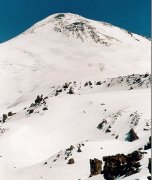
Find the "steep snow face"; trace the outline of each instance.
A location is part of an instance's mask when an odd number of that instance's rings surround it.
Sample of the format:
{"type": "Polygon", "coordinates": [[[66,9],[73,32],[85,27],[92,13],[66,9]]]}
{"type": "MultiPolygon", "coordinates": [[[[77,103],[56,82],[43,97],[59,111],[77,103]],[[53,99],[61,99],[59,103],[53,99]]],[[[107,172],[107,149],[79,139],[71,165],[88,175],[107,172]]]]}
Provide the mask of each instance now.
{"type": "Polygon", "coordinates": [[[0,90],[1,106],[5,103],[7,105],[26,92],[46,89],[50,85],[66,81],[83,80],[94,80],[103,79],[109,77],[116,77],[122,75],[126,75],[134,73],[141,73],[150,72],[150,41],[140,36],[131,33],[127,33],[126,31],[106,23],[90,20],[74,14],[64,13],[66,14],[55,14],[39,22],[19,36],[5,43],[0,45],[0,84],[3,84],[0,90]]]}

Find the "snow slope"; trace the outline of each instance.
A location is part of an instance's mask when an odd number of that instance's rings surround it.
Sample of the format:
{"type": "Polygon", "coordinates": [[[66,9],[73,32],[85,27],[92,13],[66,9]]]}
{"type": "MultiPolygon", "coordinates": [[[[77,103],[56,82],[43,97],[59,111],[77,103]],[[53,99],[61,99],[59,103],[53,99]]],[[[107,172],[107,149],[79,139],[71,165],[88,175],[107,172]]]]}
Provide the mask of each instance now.
{"type": "MultiPolygon", "coordinates": [[[[112,155],[119,153],[123,153],[127,154],[144,146],[148,141],[150,134],[150,86],[151,82],[150,69],[150,42],[148,39],[103,22],[98,22],[81,17],[82,16],[67,13],[53,15],[39,22],[17,37],[7,42],[0,45],[0,82],[1,86],[0,91],[0,120],[3,119],[2,115],[11,111],[16,114],[7,118],[5,123],[2,123],[0,127],[0,179],[7,180],[36,180],[41,179],[50,180],[65,180],[88,179],[90,172],[89,159],[94,158],[102,159],[103,156],[112,155]],[[139,139],[133,142],[126,141],[127,134],[133,127],[139,138],[139,139]],[[73,145],[75,148],[70,156],[74,158],[75,162],[73,165],[67,164],[69,157],[66,157],[66,149],[73,145]],[[31,105],[37,96],[42,94],[46,97],[45,102],[35,105],[31,105]],[[106,123],[101,130],[97,126],[105,119],[106,123]],[[83,144],[81,153],[76,152],[78,144],[83,144]]],[[[150,154],[148,149],[141,162],[141,171],[134,175],[128,177],[125,179],[146,179],[149,174],[147,167],[150,154]]],[[[102,175],[98,175],[89,179],[104,179],[102,175]]]]}
{"type": "Polygon", "coordinates": [[[105,23],[88,20],[80,16],[71,14],[67,14],[62,18],[62,22],[56,18],[57,14],[55,14],[36,24],[24,33],[17,37],[7,42],[0,45],[0,83],[4,85],[0,89],[1,106],[9,105],[18,97],[29,92],[40,90],[46,90],[48,86],[67,81],[84,80],[97,80],[109,77],[114,77],[136,73],[141,73],[150,72],[150,41],[138,35],[133,34],[129,34],[125,31],[111,25],[105,23]],[[87,33],[88,36],[83,35],[83,39],[89,42],[80,43],[82,42],[80,38],[71,35],[71,31],[61,32],[56,32],[54,29],[58,27],[62,29],[74,22],[85,22],[87,26],[91,26],[93,32],[102,38],[108,45],[100,43],[95,43],[87,33]]]}

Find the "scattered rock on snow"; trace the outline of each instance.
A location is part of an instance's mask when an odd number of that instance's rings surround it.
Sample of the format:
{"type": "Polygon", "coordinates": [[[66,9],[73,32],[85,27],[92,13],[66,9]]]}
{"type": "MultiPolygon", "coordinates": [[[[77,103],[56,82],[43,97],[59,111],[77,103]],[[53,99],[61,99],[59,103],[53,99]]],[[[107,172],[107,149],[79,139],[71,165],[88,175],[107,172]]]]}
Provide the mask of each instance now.
{"type": "Polygon", "coordinates": [[[80,147],[79,145],[77,152],[82,152],[81,148],[80,147]]]}
{"type": "Polygon", "coordinates": [[[74,164],[75,162],[73,158],[69,159],[67,164],[74,164]]]}
{"type": "Polygon", "coordinates": [[[44,111],[48,110],[48,108],[46,107],[44,107],[43,110],[44,111]]]}

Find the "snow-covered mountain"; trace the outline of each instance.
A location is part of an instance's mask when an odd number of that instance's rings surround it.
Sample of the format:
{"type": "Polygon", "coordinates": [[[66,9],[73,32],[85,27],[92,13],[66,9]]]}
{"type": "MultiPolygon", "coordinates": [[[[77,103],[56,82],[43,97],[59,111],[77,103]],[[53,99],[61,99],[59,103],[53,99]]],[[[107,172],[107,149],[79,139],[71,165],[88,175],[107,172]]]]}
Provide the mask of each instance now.
{"type": "Polygon", "coordinates": [[[151,83],[150,66],[150,40],[104,22],[99,22],[87,19],[78,15],[67,13],[55,14],[37,23],[20,35],[13,39],[0,45],[0,117],[1,122],[0,131],[0,179],[7,180],[36,180],[40,179],[49,180],[64,180],[105,179],[110,180],[118,178],[121,179],[126,175],[125,179],[139,179],[144,180],[149,176],[148,163],[148,159],[150,156],[149,141],[151,125],[150,124],[150,87],[151,83]],[[128,161],[127,158],[131,158],[134,151],[138,151],[138,163],[129,165],[132,169],[123,168],[122,172],[115,177],[115,175],[107,169],[112,167],[113,160],[110,161],[112,155],[116,155],[122,153],[126,155],[125,160],[123,156],[115,157],[119,162],[122,157],[125,167],[128,161]],[[101,160],[103,172],[89,178],[90,174],[90,160],[95,158],[101,160]],[[110,156],[109,160],[107,160],[105,156],[110,156]],[[108,172],[110,177],[105,174],[108,172]]]}

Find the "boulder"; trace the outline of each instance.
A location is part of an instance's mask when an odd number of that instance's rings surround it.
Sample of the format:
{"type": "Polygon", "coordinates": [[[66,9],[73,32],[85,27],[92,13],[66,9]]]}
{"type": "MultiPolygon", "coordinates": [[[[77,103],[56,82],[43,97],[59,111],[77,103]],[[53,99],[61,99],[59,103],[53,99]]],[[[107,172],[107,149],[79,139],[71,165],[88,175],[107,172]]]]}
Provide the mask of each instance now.
{"type": "Polygon", "coordinates": [[[48,108],[46,107],[44,107],[43,110],[44,111],[48,110],[48,108]]]}
{"type": "Polygon", "coordinates": [[[133,128],[128,132],[127,136],[128,134],[128,137],[126,139],[127,141],[132,142],[138,139],[139,139],[139,138],[135,132],[133,128]]]}
{"type": "Polygon", "coordinates": [[[77,152],[82,152],[81,148],[80,147],[79,145],[77,152]]]}
{"type": "Polygon", "coordinates": [[[10,110],[10,112],[8,112],[8,116],[13,116],[13,114],[10,110]]]}
{"type": "Polygon", "coordinates": [[[69,159],[67,164],[74,164],[75,162],[73,158],[69,159]]]}
{"type": "Polygon", "coordinates": [[[101,174],[102,170],[102,161],[95,158],[96,159],[90,159],[90,176],[89,177],[95,176],[96,175],[101,174]]]}

